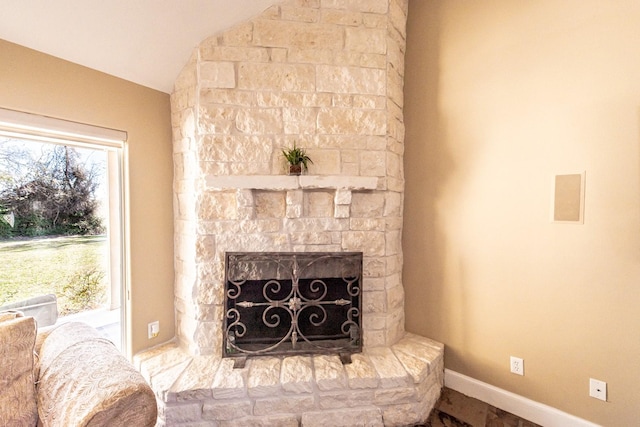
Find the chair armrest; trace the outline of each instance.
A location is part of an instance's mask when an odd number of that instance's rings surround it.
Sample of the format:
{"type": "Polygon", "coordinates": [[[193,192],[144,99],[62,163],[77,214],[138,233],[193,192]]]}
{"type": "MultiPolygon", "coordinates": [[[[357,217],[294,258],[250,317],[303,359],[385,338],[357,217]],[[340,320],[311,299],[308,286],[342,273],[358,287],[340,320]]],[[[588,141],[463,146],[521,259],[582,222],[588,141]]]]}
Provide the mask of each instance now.
{"type": "Polygon", "coordinates": [[[157,418],[157,406],[154,393],[141,375],[125,357],[121,355],[111,342],[101,337],[96,330],[83,323],[74,322],[61,325],[52,330],[43,342],[39,356],[40,368],[37,387],[38,409],[40,418],[45,426],[111,426],[115,425],[154,426],[157,418]]]}

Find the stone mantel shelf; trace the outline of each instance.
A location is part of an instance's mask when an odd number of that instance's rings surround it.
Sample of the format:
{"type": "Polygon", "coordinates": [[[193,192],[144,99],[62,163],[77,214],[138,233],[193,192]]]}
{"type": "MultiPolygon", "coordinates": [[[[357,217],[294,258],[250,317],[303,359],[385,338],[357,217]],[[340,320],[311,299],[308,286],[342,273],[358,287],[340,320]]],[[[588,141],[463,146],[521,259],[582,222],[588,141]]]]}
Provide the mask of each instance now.
{"type": "Polygon", "coordinates": [[[209,190],[220,190],[243,189],[282,191],[305,189],[325,189],[359,191],[374,190],[378,187],[378,177],[358,176],[336,175],[301,175],[297,176],[281,175],[228,175],[222,176],[210,175],[206,177],[206,188],[209,190]]]}

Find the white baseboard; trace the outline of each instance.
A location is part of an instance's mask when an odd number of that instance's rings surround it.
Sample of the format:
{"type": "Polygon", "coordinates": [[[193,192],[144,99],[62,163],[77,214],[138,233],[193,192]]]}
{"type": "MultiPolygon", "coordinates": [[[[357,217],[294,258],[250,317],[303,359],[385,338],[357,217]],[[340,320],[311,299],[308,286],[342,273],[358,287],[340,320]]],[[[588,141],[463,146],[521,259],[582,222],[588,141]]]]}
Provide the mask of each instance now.
{"type": "Polygon", "coordinates": [[[601,427],[601,426],[540,403],[453,371],[445,369],[445,386],[468,396],[475,398],[525,419],[545,427],[601,427]]]}

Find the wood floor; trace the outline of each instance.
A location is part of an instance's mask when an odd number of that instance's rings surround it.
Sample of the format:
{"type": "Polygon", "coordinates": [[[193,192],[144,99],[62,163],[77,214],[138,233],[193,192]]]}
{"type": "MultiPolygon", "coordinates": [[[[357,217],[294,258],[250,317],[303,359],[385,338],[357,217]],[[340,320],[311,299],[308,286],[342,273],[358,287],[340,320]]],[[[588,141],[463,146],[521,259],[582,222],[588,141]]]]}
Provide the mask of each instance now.
{"type": "Polygon", "coordinates": [[[520,418],[514,415],[476,399],[468,397],[456,391],[444,387],[441,396],[424,427],[542,427],[534,423],[520,418]]]}

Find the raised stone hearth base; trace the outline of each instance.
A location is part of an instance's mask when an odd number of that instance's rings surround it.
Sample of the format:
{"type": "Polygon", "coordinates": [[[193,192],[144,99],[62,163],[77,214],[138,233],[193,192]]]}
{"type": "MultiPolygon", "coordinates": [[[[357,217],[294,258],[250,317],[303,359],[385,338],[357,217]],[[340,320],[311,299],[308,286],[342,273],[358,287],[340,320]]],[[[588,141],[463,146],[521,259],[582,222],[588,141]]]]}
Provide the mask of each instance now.
{"type": "Polygon", "coordinates": [[[234,360],[214,356],[195,356],[180,348],[174,341],[135,355],[134,360],[136,365],[151,384],[158,398],[159,408],[158,426],[328,426],[412,426],[424,422],[438,399],[443,385],[444,371],[443,360],[444,346],[432,340],[408,333],[392,347],[366,348],[363,353],[353,355],[351,364],[343,365],[337,356],[324,355],[250,358],[243,369],[233,369],[234,360]]]}

